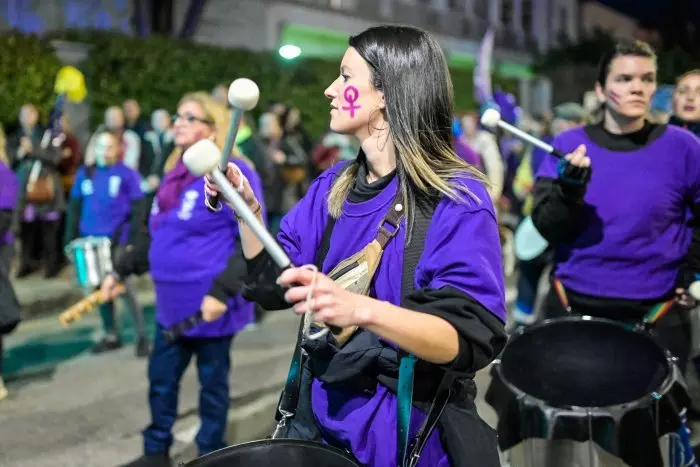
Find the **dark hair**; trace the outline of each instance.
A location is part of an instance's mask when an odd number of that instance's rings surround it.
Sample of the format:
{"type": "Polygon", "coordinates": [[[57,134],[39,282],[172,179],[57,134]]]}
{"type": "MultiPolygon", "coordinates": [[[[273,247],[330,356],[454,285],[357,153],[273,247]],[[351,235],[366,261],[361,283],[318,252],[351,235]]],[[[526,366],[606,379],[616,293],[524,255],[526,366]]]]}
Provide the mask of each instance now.
{"type": "MultiPolygon", "coordinates": [[[[469,192],[464,185],[454,180],[464,176],[483,179],[476,170],[456,155],[452,146],[453,102],[453,91],[451,79],[443,51],[438,41],[428,33],[416,27],[395,25],[383,25],[370,28],[357,35],[350,37],[349,44],[364,59],[370,70],[372,87],[384,93],[385,105],[384,113],[396,151],[397,174],[405,202],[408,225],[412,226],[413,215],[412,211],[416,203],[442,195],[458,200],[460,192],[469,192]]],[[[344,199],[356,173],[359,161],[356,165],[345,171],[332,190],[329,199],[330,214],[339,214],[344,199]]]]}
{"type": "Polygon", "coordinates": [[[628,56],[650,58],[656,61],[656,54],[653,49],[648,43],[638,40],[625,40],[617,42],[613,48],[603,56],[599,66],[599,71],[597,81],[603,87],[606,83],[612,61],[616,58],[624,56],[628,56]]]}

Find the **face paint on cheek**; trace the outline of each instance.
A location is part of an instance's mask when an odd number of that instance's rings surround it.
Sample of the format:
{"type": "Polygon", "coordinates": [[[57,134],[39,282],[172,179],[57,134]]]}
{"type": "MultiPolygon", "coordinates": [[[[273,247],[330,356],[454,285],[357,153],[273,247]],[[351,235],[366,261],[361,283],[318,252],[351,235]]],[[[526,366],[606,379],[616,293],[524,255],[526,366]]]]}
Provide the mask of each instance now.
{"type": "Polygon", "coordinates": [[[350,112],[350,117],[353,118],[355,117],[355,111],[361,107],[354,104],[359,98],[359,92],[357,88],[353,86],[349,86],[345,88],[343,95],[346,102],[350,104],[341,108],[350,112]]]}
{"type": "Polygon", "coordinates": [[[620,97],[618,94],[611,90],[612,91],[608,91],[608,98],[617,106],[621,105],[620,104],[620,97]]]}

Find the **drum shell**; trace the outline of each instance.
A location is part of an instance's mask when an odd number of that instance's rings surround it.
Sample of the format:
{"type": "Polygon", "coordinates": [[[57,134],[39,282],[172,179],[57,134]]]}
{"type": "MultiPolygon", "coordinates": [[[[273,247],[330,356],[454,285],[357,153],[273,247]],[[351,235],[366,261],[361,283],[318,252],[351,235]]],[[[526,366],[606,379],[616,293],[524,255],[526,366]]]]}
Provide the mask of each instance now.
{"type": "Polygon", "coordinates": [[[74,266],[77,282],[86,292],[90,292],[100,285],[102,281],[106,276],[114,271],[112,259],[112,245],[111,240],[107,237],[84,237],[72,241],[66,247],[66,255],[74,266]]]}
{"type": "Polygon", "coordinates": [[[286,439],[271,439],[246,443],[225,448],[196,459],[184,465],[184,467],[276,467],[280,466],[291,467],[361,467],[349,455],[337,449],[318,443],[309,441],[286,439]]]}
{"type": "Polygon", "coordinates": [[[662,466],[658,440],[664,435],[675,432],[682,425],[678,412],[689,403],[687,390],[672,357],[644,330],[632,328],[616,321],[585,317],[568,317],[545,322],[517,331],[492,367],[492,381],[485,398],[498,414],[499,447],[508,450],[525,441],[539,438],[550,441],[568,440],[580,443],[590,441],[633,467],[662,466]],[[591,385],[591,380],[607,381],[595,372],[601,366],[604,375],[626,371],[618,366],[620,361],[634,363],[637,353],[640,361],[655,364],[656,368],[630,368],[629,377],[621,376],[604,389],[614,392],[620,386],[619,393],[608,394],[591,385]],[[555,371],[560,359],[574,359],[578,354],[584,362],[582,374],[555,371]],[[594,393],[590,401],[585,400],[586,393],[575,394],[578,383],[594,393]],[[578,338],[589,334],[591,345],[582,347],[578,338]],[[624,387],[638,385],[648,380],[647,387],[624,387]],[[622,356],[616,355],[615,348],[619,343],[622,356]],[[632,352],[625,352],[626,346],[634,347],[632,352]],[[598,400],[601,404],[583,404],[598,400]],[[542,349],[548,349],[549,355],[542,353],[542,349]],[[523,375],[513,374],[515,368],[523,375]],[[546,400],[551,394],[553,400],[546,400]]]}

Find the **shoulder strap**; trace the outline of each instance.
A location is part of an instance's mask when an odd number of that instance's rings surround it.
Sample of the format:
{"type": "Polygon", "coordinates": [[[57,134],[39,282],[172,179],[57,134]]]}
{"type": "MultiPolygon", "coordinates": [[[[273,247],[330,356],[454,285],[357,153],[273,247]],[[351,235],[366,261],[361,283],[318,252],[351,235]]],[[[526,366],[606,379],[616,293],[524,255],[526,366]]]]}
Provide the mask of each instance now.
{"type": "MultiPolygon", "coordinates": [[[[302,347],[304,323],[306,317],[302,316],[300,322],[297,333],[297,339],[288,374],[286,383],[280,398],[275,418],[278,423],[272,436],[275,439],[282,434],[282,430],[286,425],[287,420],[292,419],[296,413],[301,387],[302,369],[303,361],[305,354],[302,347]]],[[[326,256],[329,249],[331,236],[336,220],[330,215],[324,230],[320,247],[315,262],[318,269],[321,270],[326,256]]],[[[334,180],[338,178],[343,170],[336,172],[334,180]]]]}
{"type": "MultiPolygon", "coordinates": [[[[398,466],[403,467],[407,458],[409,443],[409,433],[412,405],[415,365],[417,360],[415,356],[399,350],[400,361],[397,391],[397,416],[398,466]]],[[[434,209],[434,205],[428,205],[422,208],[416,207],[414,214],[414,220],[411,233],[411,242],[405,245],[402,272],[401,301],[404,306],[406,298],[415,290],[415,271],[424,250],[426,235],[431,222],[434,209]]]]}

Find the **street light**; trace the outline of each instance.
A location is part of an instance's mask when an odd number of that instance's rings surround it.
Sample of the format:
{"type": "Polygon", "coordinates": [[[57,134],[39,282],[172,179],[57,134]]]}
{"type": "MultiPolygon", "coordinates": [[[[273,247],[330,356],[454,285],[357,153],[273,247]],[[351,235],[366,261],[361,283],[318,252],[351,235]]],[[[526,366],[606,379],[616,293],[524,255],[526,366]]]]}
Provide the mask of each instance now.
{"type": "Polygon", "coordinates": [[[301,49],[297,46],[288,44],[280,47],[278,51],[279,55],[285,59],[290,60],[296,58],[301,55],[301,49]]]}

